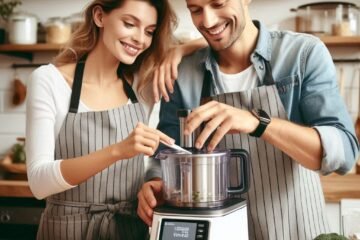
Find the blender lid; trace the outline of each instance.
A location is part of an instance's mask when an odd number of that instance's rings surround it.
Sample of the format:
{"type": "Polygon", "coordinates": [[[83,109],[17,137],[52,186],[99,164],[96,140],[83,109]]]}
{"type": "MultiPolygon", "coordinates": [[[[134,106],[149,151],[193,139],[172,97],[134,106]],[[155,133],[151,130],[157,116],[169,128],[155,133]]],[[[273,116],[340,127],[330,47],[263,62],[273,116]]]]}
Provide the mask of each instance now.
{"type": "Polygon", "coordinates": [[[191,152],[191,154],[183,153],[185,152],[173,149],[167,148],[165,149],[160,151],[159,153],[160,155],[175,156],[182,156],[187,157],[185,156],[194,157],[194,156],[198,157],[205,156],[203,157],[216,156],[222,156],[228,154],[230,151],[226,149],[215,149],[215,150],[211,152],[207,152],[204,150],[199,150],[195,148],[184,148],[187,150],[191,152]]]}

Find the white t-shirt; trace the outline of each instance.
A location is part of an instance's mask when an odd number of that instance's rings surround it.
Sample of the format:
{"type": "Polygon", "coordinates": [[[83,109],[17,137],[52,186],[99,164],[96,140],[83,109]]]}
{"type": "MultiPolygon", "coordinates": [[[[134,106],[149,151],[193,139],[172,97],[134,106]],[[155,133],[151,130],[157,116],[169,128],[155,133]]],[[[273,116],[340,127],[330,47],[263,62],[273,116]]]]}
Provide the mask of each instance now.
{"type": "Polygon", "coordinates": [[[244,91],[255,88],[257,86],[257,82],[253,80],[258,78],[255,69],[253,65],[252,65],[243,71],[239,73],[233,74],[226,74],[220,71],[220,77],[224,84],[225,92],[228,93],[235,91],[237,92],[244,91]]]}
{"type": "MultiPolygon", "coordinates": [[[[27,170],[30,187],[35,197],[39,199],[67,190],[75,186],[68,184],[62,176],[60,168],[61,159],[54,160],[55,142],[65,118],[68,112],[72,90],[58,69],[52,63],[38,68],[31,74],[28,82],[27,103],[26,134],[26,142],[27,170]]],[[[138,96],[140,102],[143,106],[148,117],[152,110],[151,106],[138,96]]],[[[88,107],[80,100],[78,112],[87,112],[92,110],[88,107]]],[[[134,89],[136,89],[138,80],[135,76],[134,89]]]]}

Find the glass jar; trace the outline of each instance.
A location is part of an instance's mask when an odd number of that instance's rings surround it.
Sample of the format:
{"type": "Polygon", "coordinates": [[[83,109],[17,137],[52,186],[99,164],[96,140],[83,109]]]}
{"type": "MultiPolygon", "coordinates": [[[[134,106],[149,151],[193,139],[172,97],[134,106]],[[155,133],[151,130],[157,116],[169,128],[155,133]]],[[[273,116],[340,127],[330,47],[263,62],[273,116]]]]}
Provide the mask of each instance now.
{"type": "Polygon", "coordinates": [[[358,35],[358,24],[359,7],[352,3],[347,2],[343,1],[338,1],[336,2],[316,2],[302,5],[296,8],[291,10],[297,13],[296,20],[296,31],[309,33],[317,35],[326,35],[349,36],[358,35]]]}
{"type": "Polygon", "coordinates": [[[76,13],[74,14],[73,14],[66,18],[66,20],[71,26],[71,32],[75,32],[80,26],[83,22],[84,24],[84,18],[82,14],[80,13],[76,13]]]}
{"type": "Polygon", "coordinates": [[[71,26],[65,19],[58,17],[52,17],[54,18],[49,18],[47,22],[45,23],[46,33],[46,41],[47,43],[58,44],[64,44],[70,39],[71,33],[71,26]]]}
{"type": "Polygon", "coordinates": [[[37,23],[38,21],[36,16],[30,13],[24,12],[16,12],[18,13],[13,13],[9,18],[8,24],[9,38],[9,42],[13,44],[33,44],[37,43],[37,23]]]}

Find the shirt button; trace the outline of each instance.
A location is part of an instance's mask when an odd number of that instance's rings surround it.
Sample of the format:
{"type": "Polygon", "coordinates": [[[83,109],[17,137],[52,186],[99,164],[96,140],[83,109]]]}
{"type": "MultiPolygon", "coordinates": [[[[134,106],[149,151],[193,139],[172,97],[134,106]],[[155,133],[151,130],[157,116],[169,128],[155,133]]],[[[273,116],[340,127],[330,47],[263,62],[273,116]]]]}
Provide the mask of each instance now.
{"type": "Polygon", "coordinates": [[[264,66],[262,65],[260,65],[259,68],[260,70],[264,70],[264,66]]]}

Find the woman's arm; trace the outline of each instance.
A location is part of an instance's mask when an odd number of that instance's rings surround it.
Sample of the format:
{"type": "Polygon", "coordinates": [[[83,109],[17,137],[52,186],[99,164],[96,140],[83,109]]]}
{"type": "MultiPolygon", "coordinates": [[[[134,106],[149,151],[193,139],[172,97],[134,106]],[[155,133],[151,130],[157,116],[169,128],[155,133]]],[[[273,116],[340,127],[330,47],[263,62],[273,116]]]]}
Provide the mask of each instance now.
{"type": "Polygon", "coordinates": [[[56,82],[59,82],[54,73],[45,68],[43,68],[34,72],[31,76],[28,85],[26,131],[26,141],[27,169],[30,188],[36,198],[41,199],[54,194],[65,191],[79,184],[107,167],[118,160],[130,158],[140,153],[151,155],[157,147],[159,140],[172,141],[167,136],[158,131],[148,127],[143,124],[139,124],[125,140],[98,151],[85,156],[64,160],[55,158],[54,154],[55,150],[55,141],[57,133],[56,128],[62,124],[68,109],[68,104],[60,105],[69,97],[60,90],[56,82]]]}

